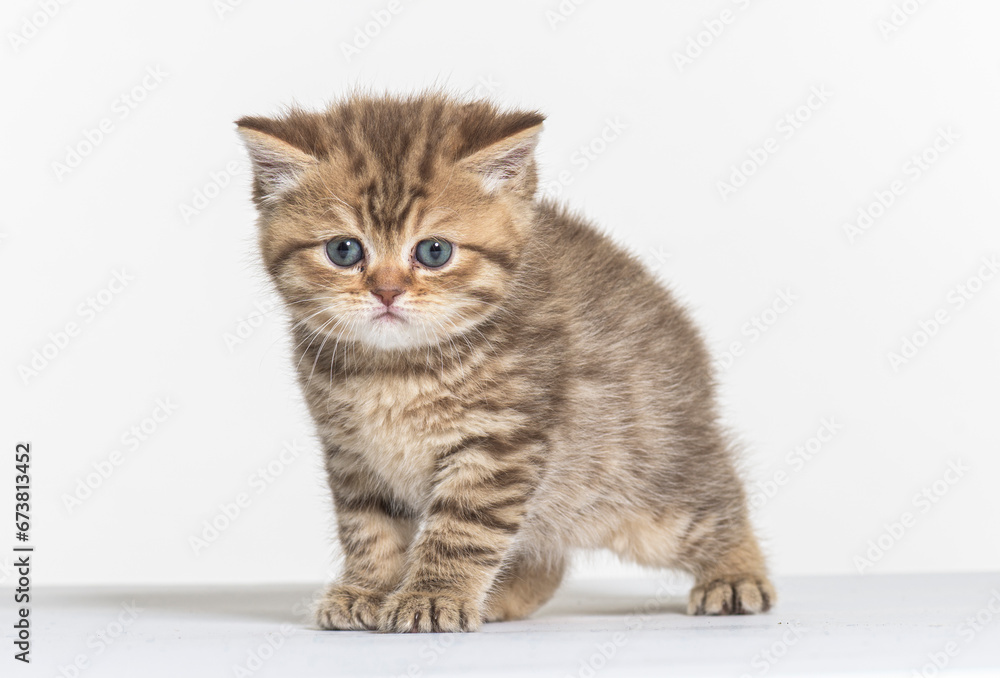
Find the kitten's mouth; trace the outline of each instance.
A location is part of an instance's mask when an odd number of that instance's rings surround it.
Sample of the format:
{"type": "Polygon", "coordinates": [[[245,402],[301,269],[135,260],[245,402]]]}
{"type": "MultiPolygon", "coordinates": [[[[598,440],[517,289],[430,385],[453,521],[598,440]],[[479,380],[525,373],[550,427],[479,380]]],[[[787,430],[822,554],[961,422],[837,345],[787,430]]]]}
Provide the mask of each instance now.
{"type": "Polygon", "coordinates": [[[400,313],[390,308],[387,308],[376,314],[373,319],[374,323],[382,324],[384,323],[393,324],[405,322],[400,313]]]}

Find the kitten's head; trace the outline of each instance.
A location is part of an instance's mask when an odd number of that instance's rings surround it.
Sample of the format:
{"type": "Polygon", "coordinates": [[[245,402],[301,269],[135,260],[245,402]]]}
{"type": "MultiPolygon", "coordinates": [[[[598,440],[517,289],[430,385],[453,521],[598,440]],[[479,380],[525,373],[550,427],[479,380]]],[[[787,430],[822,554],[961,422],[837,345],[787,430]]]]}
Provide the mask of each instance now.
{"type": "Polygon", "coordinates": [[[236,122],[250,153],[254,171],[254,199],[260,213],[260,241],[265,264],[295,318],[310,331],[380,349],[395,350],[438,344],[479,324],[501,309],[519,271],[521,251],[530,233],[537,180],[533,152],[544,116],[533,112],[505,112],[486,102],[458,102],[434,95],[406,99],[357,97],[317,114],[293,110],[281,118],[246,117],[236,122]]]}

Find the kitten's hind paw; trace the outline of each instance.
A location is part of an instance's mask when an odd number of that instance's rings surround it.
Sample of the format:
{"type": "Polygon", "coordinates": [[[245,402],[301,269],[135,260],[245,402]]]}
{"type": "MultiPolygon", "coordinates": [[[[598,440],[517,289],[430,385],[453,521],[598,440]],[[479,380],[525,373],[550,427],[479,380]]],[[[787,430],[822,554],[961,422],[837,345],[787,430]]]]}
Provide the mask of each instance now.
{"type": "Polygon", "coordinates": [[[481,613],[474,603],[459,596],[444,593],[411,591],[402,590],[390,595],[381,609],[379,617],[379,631],[392,633],[419,632],[465,632],[477,630],[481,623],[481,613]]]}
{"type": "Polygon", "coordinates": [[[775,590],[767,578],[761,575],[741,575],[719,577],[698,585],[691,591],[688,607],[688,614],[699,615],[755,614],[765,612],[772,606],[776,599],[775,590]]]}
{"type": "Polygon", "coordinates": [[[384,598],[383,594],[359,587],[350,585],[335,584],[330,586],[317,603],[315,609],[316,624],[322,629],[329,630],[374,630],[377,626],[378,613],[384,598]]]}

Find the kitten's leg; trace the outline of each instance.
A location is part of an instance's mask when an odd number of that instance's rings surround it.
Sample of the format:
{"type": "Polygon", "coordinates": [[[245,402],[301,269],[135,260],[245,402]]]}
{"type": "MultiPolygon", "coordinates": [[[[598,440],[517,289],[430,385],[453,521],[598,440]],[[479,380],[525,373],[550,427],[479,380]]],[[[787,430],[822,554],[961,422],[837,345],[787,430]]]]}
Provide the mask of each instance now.
{"type": "Polygon", "coordinates": [[[376,629],[378,612],[386,596],[398,583],[404,566],[406,550],[411,541],[415,528],[415,522],[410,516],[404,515],[385,497],[350,482],[350,475],[336,482],[331,475],[338,525],[338,534],[345,560],[341,577],[325,591],[316,608],[316,622],[322,629],[376,629]]]}
{"type": "MultiPolygon", "coordinates": [[[[737,528],[729,528],[735,533],[727,534],[723,523],[711,519],[701,537],[690,538],[682,546],[681,563],[696,576],[696,583],[690,594],[687,614],[703,615],[754,614],[768,611],[776,600],[776,591],[767,576],[765,562],[749,522],[742,520],[737,528]]],[[[696,525],[691,534],[697,534],[699,530],[696,525]]]]}
{"type": "Polygon", "coordinates": [[[485,604],[484,621],[508,621],[526,618],[550,599],[562,581],[566,566],[564,558],[544,560],[532,558],[526,555],[521,555],[505,566],[496,579],[485,604]]]}
{"type": "Polygon", "coordinates": [[[502,439],[480,438],[449,451],[437,460],[430,503],[423,531],[411,549],[407,572],[401,587],[388,597],[379,614],[379,630],[389,632],[473,631],[481,625],[486,597],[509,552],[525,515],[526,503],[536,487],[538,470],[543,460],[538,436],[516,435],[502,439]]]}

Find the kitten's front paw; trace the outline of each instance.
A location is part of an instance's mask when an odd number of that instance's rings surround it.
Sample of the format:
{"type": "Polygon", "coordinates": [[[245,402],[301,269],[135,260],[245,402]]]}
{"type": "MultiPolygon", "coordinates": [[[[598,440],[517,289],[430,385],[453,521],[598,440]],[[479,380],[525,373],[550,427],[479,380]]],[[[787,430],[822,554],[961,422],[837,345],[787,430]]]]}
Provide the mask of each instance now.
{"type": "Polygon", "coordinates": [[[481,610],[473,601],[454,594],[447,593],[412,591],[403,590],[389,595],[380,611],[378,629],[384,632],[465,632],[477,630],[481,623],[481,610]]]}
{"type": "Polygon", "coordinates": [[[768,611],[776,599],[775,590],[766,577],[750,575],[732,575],[717,578],[703,584],[698,585],[691,591],[688,607],[688,614],[701,615],[756,614],[768,611]]]}
{"type": "Polygon", "coordinates": [[[317,604],[315,614],[316,622],[320,628],[328,630],[373,630],[377,627],[379,610],[384,599],[384,594],[359,587],[350,585],[335,584],[329,587],[317,604]]]}

